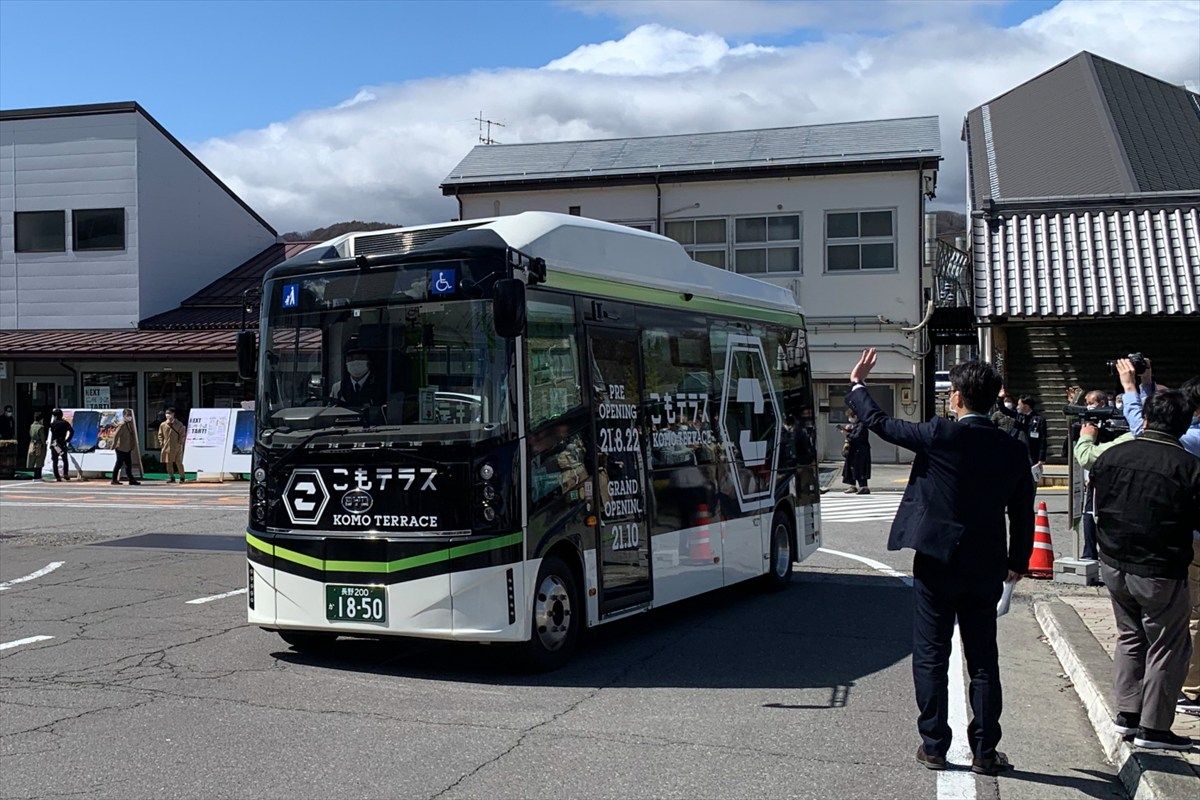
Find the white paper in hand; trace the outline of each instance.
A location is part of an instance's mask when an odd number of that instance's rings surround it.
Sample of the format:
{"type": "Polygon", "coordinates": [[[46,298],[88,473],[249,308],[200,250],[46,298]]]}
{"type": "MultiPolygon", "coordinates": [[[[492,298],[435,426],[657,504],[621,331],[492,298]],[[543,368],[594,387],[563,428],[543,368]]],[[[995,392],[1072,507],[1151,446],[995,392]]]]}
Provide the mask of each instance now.
{"type": "Polygon", "coordinates": [[[999,617],[1007,613],[1010,609],[1011,602],[1013,591],[1015,587],[1015,581],[1011,582],[1005,581],[1003,587],[1002,596],[997,605],[996,615],[999,617]]]}

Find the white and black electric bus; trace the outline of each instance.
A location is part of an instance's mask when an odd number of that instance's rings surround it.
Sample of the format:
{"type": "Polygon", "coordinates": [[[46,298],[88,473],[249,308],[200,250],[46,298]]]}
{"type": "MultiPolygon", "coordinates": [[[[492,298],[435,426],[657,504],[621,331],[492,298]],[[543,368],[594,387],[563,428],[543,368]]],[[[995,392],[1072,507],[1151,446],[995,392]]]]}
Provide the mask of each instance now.
{"type": "Polygon", "coordinates": [[[328,646],[337,636],[395,635],[522,643],[533,666],[552,667],[567,658],[583,629],[740,581],[788,582],[793,566],[821,544],[812,395],[803,315],[788,290],[695,262],[672,240],[626,227],[557,214],[525,213],[509,217],[342,236],[272,268],[263,282],[259,336],[243,331],[238,342],[240,370],[258,378],[257,423],[248,530],[248,619],[300,649],[328,646]]]}

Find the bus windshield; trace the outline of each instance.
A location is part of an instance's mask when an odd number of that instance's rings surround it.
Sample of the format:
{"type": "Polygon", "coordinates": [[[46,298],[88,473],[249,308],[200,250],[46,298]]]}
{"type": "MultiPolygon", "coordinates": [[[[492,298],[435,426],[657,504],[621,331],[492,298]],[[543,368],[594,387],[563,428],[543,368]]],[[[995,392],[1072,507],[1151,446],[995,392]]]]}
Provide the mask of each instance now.
{"type": "Polygon", "coordinates": [[[392,270],[354,271],[272,282],[267,288],[259,418],[259,429],[292,444],[319,431],[390,433],[404,439],[476,439],[500,435],[510,428],[509,375],[512,344],[494,332],[490,299],[429,299],[427,284],[431,271],[426,265],[392,270]]]}

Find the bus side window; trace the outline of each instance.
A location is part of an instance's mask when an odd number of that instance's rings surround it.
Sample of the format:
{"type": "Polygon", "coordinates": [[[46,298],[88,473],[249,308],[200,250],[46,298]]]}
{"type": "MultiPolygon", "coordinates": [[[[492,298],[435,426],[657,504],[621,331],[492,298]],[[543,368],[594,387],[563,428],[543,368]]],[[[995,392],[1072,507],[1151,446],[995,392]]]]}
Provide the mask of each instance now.
{"type": "Polygon", "coordinates": [[[531,294],[527,307],[527,321],[525,378],[528,389],[529,426],[531,430],[582,405],[582,385],[573,306],[570,302],[531,294]]]}

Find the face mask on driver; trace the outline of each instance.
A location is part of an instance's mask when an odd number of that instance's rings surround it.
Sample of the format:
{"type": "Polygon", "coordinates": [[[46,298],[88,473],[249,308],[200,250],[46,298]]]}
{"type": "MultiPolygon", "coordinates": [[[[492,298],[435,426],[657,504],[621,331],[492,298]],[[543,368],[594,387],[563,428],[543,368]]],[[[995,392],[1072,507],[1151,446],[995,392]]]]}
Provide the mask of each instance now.
{"type": "Polygon", "coordinates": [[[366,376],[369,370],[369,363],[365,360],[356,360],[358,359],[347,362],[347,371],[354,380],[359,380],[366,376]]]}

